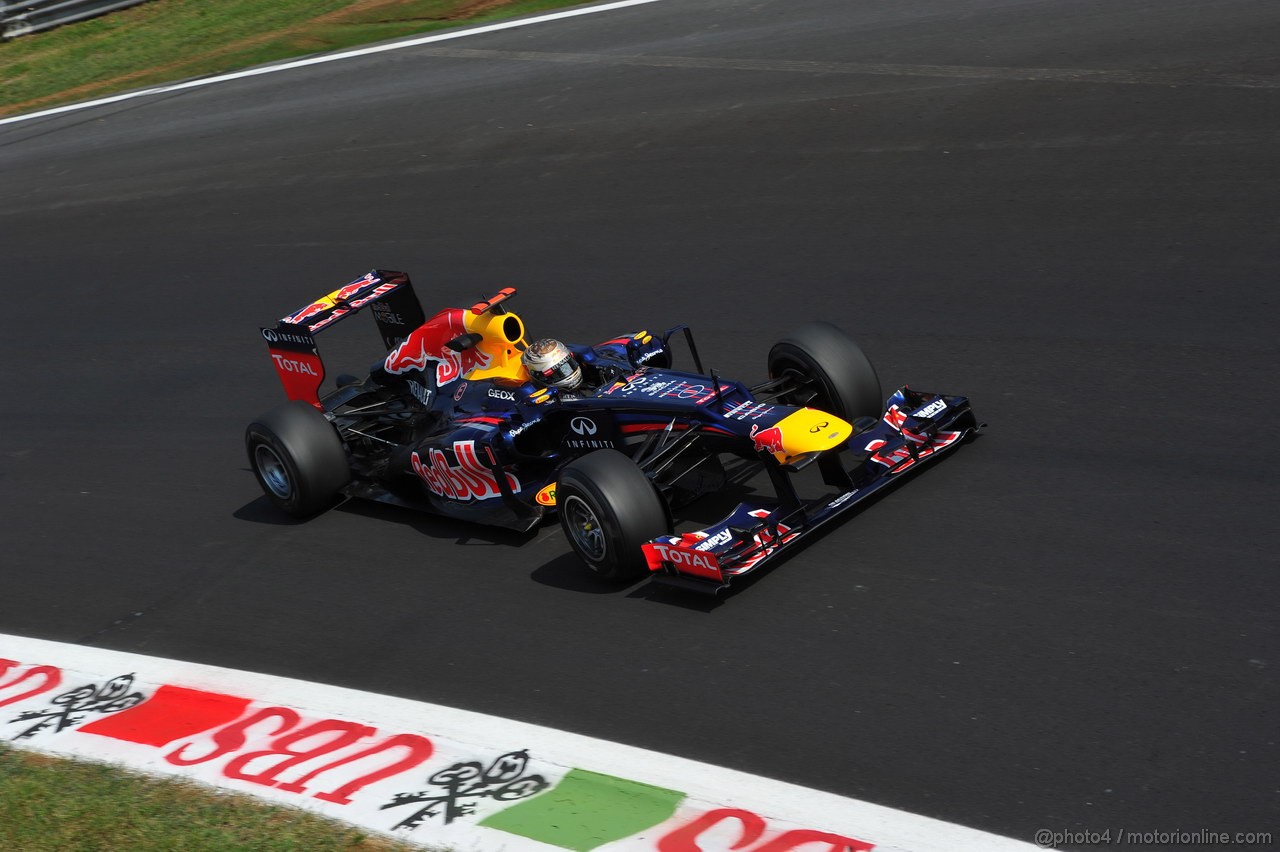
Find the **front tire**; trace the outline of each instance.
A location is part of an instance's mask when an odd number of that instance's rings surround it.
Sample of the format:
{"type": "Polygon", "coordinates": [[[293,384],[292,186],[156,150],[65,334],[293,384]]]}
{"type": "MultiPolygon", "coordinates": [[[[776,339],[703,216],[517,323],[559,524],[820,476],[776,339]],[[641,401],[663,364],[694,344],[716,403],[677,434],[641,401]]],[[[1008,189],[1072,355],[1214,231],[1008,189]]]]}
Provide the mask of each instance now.
{"type": "Polygon", "coordinates": [[[648,569],[641,547],[645,542],[670,532],[670,524],[661,498],[649,480],[633,461],[617,450],[602,449],[578,458],[562,469],[556,487],[557,510],[566,536],[574,549],[592,571],[604,579],[615,581],[634,579],[646,575],[648,569]]]}
{"type": "Polygon", "coordinates": [[[772,346],[768,358],[768,369],[771,379],[791,375],[814,389],[814,406],[851,422],[863,416],[878,418],[883,412],[884,401],[878,376],[871,362],[855,341],[837,327],[825,322],[810,322],[772,346]]]}
{"type": "Polygon", "coordinates": [[[311,404],[295,400],[268,411],[248,426],[245,439],[250,464],[266,496],[281,510],[296,517],[309,517],[332,505],[341,488],[350,481],[350,470],[345,451],[336,431],[326,418],[311,404]]]}

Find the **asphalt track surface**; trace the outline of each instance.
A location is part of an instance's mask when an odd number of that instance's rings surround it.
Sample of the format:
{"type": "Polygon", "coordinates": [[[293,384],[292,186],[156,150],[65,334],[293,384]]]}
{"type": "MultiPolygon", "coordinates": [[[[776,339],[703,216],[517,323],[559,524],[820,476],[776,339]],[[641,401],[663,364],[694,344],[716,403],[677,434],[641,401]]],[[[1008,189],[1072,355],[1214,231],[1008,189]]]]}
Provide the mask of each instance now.
{"type": "Polygon", "coordinates": [[[506,716],[739,768],[1029,840],[1036,829],[1276,831],[1280,691],[1276,679],[1277,260],[1280,252],[1280,9],[1275,2],[675,0],[251,79],[0,128],[1,351],[7,386],[0,468],[4,567],[0,631],[317,680],[506,716]],[[246,470],[242,427],[282,397],[256,327],[375,266],[410,270],[428,307],[463,304],[504,284],[521,287],[520,308],[532,332],[588,342],[640,327],[691,322],[706,360],[725,375],[760,378],[770,342],[809,316],[826,317],[857,334],[885,383],[968,394],[989,432],[719,604],[587,579],[554,525],[526,538],[371,505],[349,505],[299,525],[275,515],[246,470]]]}

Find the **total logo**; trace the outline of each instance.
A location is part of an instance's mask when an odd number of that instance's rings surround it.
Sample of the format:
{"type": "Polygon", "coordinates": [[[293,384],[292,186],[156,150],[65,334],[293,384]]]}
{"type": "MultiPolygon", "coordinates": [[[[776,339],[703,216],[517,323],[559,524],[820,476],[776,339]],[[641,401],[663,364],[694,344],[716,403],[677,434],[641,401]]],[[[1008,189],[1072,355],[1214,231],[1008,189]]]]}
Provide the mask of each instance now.
{"type": "MultiPolygon", "coordinates": [[[[430,492],[439,496],[458,501],[484,500],[502,496],[493,472],[479,461],[474,441],[458,441],[453,443],[453,450],[458,462],[456,466],[450,464],[441,448],[432,448],[424,452],[426,459],[416,451],[412,453],[411,462],[413,470],[423,481],[430,492]]],[[[503,472],[512,491],[517,492],[521,490],[520,482],[514,475],[503,472]]]]}
{"type": "Polygon", "coordinates": [[[275,360],[278,370],[282,372],[304,374],[312,376],[319,377],[319,375],[312,366],[306,362],[285,357],[279,354],[272,353],[272,358],[275,360]]]}
{"type": "Polygon", "coordinates": [[[656,552],[660,560],[676,566],[682,565],[710,570],[719,570],[719,564],[711,555],[680,549],[661,543],[651,543],[650,547],[656,552]]]}

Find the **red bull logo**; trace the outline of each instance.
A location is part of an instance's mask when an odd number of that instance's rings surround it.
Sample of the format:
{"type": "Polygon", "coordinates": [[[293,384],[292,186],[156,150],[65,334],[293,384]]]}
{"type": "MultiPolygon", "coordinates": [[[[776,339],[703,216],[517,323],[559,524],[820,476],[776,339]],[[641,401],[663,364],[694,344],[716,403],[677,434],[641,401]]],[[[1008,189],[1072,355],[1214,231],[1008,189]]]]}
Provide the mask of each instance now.
{"type": "MultiPolygon", "coordinates": [[[[364,277],[330,293],[291,315],[286,317],[281,321],[296,324],[302,324],[307,320],[333,309],[337,305],[355,297],[372,284],[380,281],[370,272],[364,277]]],[[[379,296],[385,289],[394,289],[395,284],[385,285],[376,292],[379,296]]],[[[365,302],[363,301],[351,307],[359,307],[365,302]]]]}
{"type": "Polygon", "coordinates": [[[754,427],[751,433],[756,451],[776,454],[784,452],[782,430],[777,425],[763,430],[756,431],[754,427]]]}
{"type": "Polygon", "coordinates": [[[436,386],[441,387],[457,380],[474,369],[486,367],[490,361],[490,356],[475,346],[458,353],[447,347],[446,343],[466,330],[461,309],[443,312],[415,330],[385,358],[384,367],[388,373],[397,375],[413,370],[426,370],[430,362],[436,365],[436,386]]]}
{"type": "Polygon", "coordinates": [[[340,302],[352,298],[376,280],[371,273],[362,278],[343,287],[329,296],[336,302],[340,302]]]}
{"type": "MultiPolygon", "coordinates": [[[[439,496],[459,501],[484,500],[502,496],[494,472],[479,462],[474,441],[457,441],[452,445],[458,464],[451,465],[441,449],[433,448],[421,455],[416,451],[412,453],[411,462],[414,472],[422,479],[429,491],[439,496]]],[[[522,489],[519,480],[513,475],[504,473],[513,493],[522,489]]]]}
{"type": "Polygon", "coordinates": [[[294,324],[303,324],[305,320],[318,315],[332,308],[334,304],[327,296],[311,304],[292,315],[287,316],[282,319],[282,322],[294,324]]]}

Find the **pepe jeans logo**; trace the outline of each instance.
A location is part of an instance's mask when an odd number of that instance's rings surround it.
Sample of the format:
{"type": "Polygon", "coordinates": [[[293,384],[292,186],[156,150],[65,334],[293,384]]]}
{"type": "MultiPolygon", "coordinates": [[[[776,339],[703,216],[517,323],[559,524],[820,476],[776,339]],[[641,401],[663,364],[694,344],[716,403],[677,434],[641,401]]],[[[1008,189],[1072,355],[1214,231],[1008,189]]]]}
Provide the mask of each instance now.
{"type": "Polygon", "coordinates": [[[574,417],[570,423],[570,429],[576,434],[582,436],[592,436],[597,433],[598,428],[594,421],[586,417],[574,417]]]}

